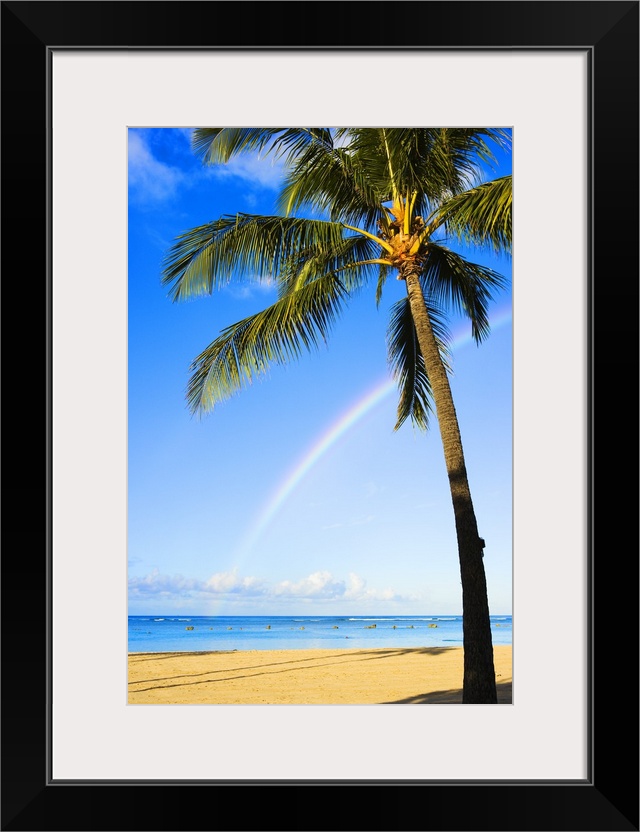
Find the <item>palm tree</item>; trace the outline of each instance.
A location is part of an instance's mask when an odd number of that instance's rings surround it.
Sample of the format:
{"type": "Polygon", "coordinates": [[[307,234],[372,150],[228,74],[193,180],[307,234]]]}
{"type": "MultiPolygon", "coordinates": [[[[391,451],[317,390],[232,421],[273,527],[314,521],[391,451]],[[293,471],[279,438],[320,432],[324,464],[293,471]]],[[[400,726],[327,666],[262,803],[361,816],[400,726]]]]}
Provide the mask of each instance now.
{"type": "Polygon", "coordinates": [[[460,431],[449,382],[449,339],[446,310],[453,308],[469,317],[473,337],[478,344],[489,335],[488,305],[496,293],[507,281],[493,270],[471,262],[444,244],[443,233],[473,245],[509,253],[511,236],[511,176],[476,185],[482,161],[494,161],[491,142],[507,148],[511,139],[506,131],[490,129],[310,128],[306,129],[202,128],[193,131],[193,149],[207,165],[225,163],[238,153],[255,152],[284,159],[286,174],[274,217],[232,213],[179,235],[165,258],[162,280],[174,302],[208,294],[239,277],[276,280],[279,298],[267,308],[224,329],[193,362],[186,397],[192,413],[205,413],[266,371],[270,364],[287,362],[325,341],[332,324],[354,292],[373,282],[378,303],[386,280],[392,274],[406,284],[407,296],[392,306],[387,342],[390,367],[399,387],[396,430],[407,419],[426,430],[435,405],[449,480],[457,533],[463,601],[464,661],[463,703],[495,703],[497,699],[483,550],[469,488],[460,431]]]}

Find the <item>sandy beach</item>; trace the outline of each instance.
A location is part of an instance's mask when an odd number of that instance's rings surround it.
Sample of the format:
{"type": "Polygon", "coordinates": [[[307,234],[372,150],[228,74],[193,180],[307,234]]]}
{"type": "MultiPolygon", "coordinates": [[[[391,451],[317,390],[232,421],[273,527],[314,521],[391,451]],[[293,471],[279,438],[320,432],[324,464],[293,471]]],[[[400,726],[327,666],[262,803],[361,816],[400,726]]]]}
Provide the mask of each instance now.
{"type": "MultiPolygon", "coordinates": [[[[309,649],[171,653],[129,653],[129,704],[454,704],[462,701],[463,648],[432,647],[401,649],[309,649]]],[[[496,645],[493,650],[499,703],[510,704],[512,700],[512,646],[496,645]]]]}

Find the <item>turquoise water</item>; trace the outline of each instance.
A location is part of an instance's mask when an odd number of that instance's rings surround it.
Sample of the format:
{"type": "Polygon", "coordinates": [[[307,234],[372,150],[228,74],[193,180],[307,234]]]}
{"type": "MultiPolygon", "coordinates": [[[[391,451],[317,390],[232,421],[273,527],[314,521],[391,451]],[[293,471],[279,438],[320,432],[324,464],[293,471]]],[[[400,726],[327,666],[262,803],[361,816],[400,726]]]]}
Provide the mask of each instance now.
{"type": "MultiPolygon", "coordinates": [[[[128,652],[162,652],[334,648],[376,648],[462,646],[462,616],[301,616],[146,616],[129,616],[128,631],[128,652]]],[[[512,616],[490,616],[493,644],[512,644],[512,616]]]]}

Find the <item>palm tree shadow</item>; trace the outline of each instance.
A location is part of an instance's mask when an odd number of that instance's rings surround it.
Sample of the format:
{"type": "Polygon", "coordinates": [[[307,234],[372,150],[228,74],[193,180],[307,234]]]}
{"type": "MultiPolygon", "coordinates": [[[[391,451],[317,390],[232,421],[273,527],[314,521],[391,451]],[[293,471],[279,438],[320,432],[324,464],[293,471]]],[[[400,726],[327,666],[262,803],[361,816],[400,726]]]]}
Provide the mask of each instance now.
{"type": "MultiPolygon", "coordinates": [[[[127,684],[136,686],[156,682],[173,682],[173,683],[144,688],[136,687],[134,693],[141,693],[150,690],[172,687],[182,687],[250,678],[278,673],[300,672],[306,669],[313,670],[317,668],[318,656],[303,659],[292,658],[282,661],[272,661],[268,663],[237,667],[209,669],[198,673],[179,674],[171,676],[147,679],[130,680],[127,684]],[[199,676],[208,677],[202,680],[194,681],[199,676]],[[235,674],[230,676],[220,676],[226,673],[235,674]],[[187,681],[176,682],[179,678],[187,681]],[[240,671],[247,671],[244,675],[240,671]]],[[[322,666],[328,667],[335,664],[345,665],[354,662],[379,660],[411,653],[438,655],[449,651],[454,648],[444,647],[403,648],[367,650],[361,649],[355,651],[352,657],[345,656],[344,652],[333,654],[328,650],[326,656],[322,656],[322,666]],[[339,661],[328,661],[335,658],[339,661]]],[[[207,655],[196,653],[168,654],[159,658],[168,658],[186,655],[207,655]]]]}
{"type": "MultiPolygon", "coordinates": [[[[462,704],[462,688],[459,688],[425,693],[403,699],[385,702],[380,704],[462,704]]],[[[512,704],[512,680],[501,682],[496,684],[498,704],[512,704]]]]}

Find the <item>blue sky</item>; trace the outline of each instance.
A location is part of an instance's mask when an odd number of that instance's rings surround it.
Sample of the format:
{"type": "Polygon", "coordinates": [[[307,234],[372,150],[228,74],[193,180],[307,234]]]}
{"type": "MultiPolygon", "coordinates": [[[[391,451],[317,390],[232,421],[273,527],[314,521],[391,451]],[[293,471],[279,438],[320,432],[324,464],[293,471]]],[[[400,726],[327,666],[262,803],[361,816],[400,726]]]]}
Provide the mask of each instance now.
{"type": "MultiPolygon", "coordinates": [[[[224,166],[204,168],[190,150],[190,128],[129,130],[128,537],[130,614],[188,611],[193,614],[461,614],[461,590],[453,513],[436,420],[426,434],[407,424],[394,433],[396,397],[387,363],[386,336],[389,306],[403,295],[404,283],[388,280],[379,308],[375,303],[375,287],[353,299],[326,346],[285,367],[275,367],[270,374],[201,418],[190,415],[184,397],[191,361],[227,326],[263,308],[276,298],[273,288],[244,282],[230,285],[212,296],[174,305],[159,281],[164,256],[177,234],[229,212],[271,213],[283,171],[269,159],[246,156],[224,166]]],[[[470,325],[454,319],[453,388],[479,529],[486,542],[485,559],[491,613],[512,613],[512,351],[511,294],[507,289],[497,297],[491,309],[492,334],[479,348],[469,340],[470,325]]],[[[511,277],[511,260],[467,250],[468,257],[511,277]]],[[[511,158],[501,153],[499,168],[486,178],[511,172],[511,158]]]]}

